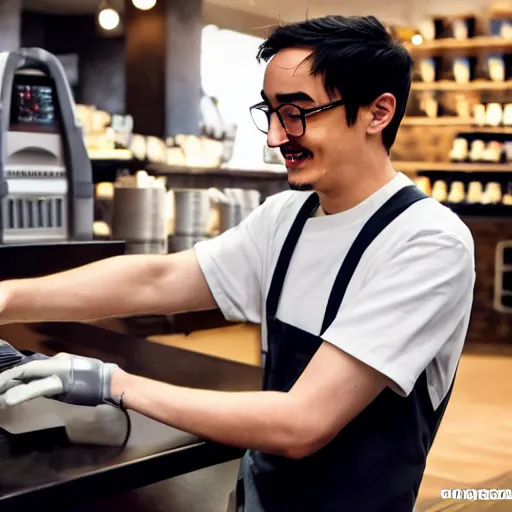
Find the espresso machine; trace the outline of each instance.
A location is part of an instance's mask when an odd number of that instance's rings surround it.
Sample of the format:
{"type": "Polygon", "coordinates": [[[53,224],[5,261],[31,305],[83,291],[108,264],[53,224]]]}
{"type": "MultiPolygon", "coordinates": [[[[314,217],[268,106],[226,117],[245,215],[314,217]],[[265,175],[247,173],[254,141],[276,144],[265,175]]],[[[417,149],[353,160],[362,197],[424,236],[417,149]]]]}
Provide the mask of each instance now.
{"type": "MultiPolygon", "coordinates": [[[[82,131],[77,121],[73,96],[62,65],[56,57],[43,49],[28,48],[0,54],[0,280],[44,275],[124,253],[124,243],[93,242],[94,194],[92,166],[85,147],[82,131]]],[[[86,408],[63,404],[58,401],[40,398],[9,409],[0,410],[0,441],[19,445],[48,444],[57,431],[63,433],[73,442],[116,445],[124,442],[129,420],[125,413],[108,406],[86,408]]],[[[22,349],[23,340],[16,340],[16,349],[9,340],[0,341],[0,372],[5,371],[11,363],[21,364],[28,355],[22,349]]]]}
{"type": "Polygon", "coordinates": [[[13,244],[92,240],[94,190],[91,163],[88,157],[81,130],[75,115],[75,103],[61,63],[55,56],[42,49],[30,48],[0,54],[0,95],[2,107],[0,111],[0,244],[13,244]]]}

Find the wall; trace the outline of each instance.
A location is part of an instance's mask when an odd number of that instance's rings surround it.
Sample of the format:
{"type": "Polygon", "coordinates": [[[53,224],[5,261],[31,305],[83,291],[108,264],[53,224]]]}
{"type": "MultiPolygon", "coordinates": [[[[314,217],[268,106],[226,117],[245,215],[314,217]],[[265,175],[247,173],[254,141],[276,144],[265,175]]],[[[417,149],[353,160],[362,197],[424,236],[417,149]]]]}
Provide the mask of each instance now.
{"type": "Polygon", "coordinates": [[[79,75],[80,85],[75,89],[76,103],[94,104],[99,108],[114,113],[125,113],[125,74],[124,41],[123,36],[113,37],[104,37],[99,34],[96,27],[96,21],[93,15],[74,16],[52,15],[24,12],[22,18],[22,46],[34,46],[41,47],[56,55],[63,54],[79,54],[79,75]]]}
{"type": "Polygon", "coordinates": [[[495,251],[497,243],[504,240],[512,240],[512,220],[484,219],[475,219],[463,218],[465,222],[471,230],[475,240],[476,266],[476,280],[472,316],[467,343],[490,344],[512,344],[512,315],[502,313],[494,310],[493,303],[495,260],[495,251]]]}
{"type": "Polygon", "coordinates": [[[21,0],[0,0],[0,52],[16,50],[19,46],[20,15],[21,9],[21,0]]]}
{"type": "Polygon", "coordinates": [[[205,25],[215,25],[222,29],[227,29],[262,38],[266,37],[272,27],[277,23],[277,19],[268,16],[258,15],[258,14],[222,6],[209,4],[205,2],[203,5],[203,20],[205,25]]]}
{"type": "Polygon", "coordinates": [[[415,25],[433,15],[448,15],[483,11],[489,8],[493,2],[489,0],[449,0],[390,0],[386,3],[379,0],[346,0],[342,2],[338,0],[301,0],[294,2],[283,0],[269,0],[245,1],[245,6],[238,0],[205,0],[204,13],[214,19],[220,20],[218,25],[235,30],[241,30],[253,35],[262,35],[256,32],[258,28],[276,24],[281,20],[285,22],[302,20],[329,14],[356,15],[373,15],[384,22],[407,26],[415,25]]]}

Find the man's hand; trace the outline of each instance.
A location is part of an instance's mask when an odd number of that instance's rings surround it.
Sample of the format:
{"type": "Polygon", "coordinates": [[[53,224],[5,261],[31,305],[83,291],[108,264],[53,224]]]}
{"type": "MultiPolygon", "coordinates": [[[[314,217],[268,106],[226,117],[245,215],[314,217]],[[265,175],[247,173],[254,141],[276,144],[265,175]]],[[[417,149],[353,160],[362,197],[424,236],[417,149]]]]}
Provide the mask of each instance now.
{"type": "Polygon", "coordinates": [[[111,393],[111,378],[113,371],[119,368],[117,365],[103,362],[99,360],[61,353],[47,360],[33,361],[6,371],[0,374],[0,409],[16,405],[38,397],[52,398],[62,402],[76,405],[91,406],[106,404],[120,406],[121,402],[120,397],[113,397],[111,393]]]}

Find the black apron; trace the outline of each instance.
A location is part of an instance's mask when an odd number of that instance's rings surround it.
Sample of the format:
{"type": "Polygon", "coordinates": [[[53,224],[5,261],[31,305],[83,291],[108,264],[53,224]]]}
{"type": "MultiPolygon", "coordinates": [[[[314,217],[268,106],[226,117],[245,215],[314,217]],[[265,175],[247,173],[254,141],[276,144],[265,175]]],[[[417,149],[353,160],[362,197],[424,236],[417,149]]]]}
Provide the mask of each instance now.
{"type": "MultiPolygon", "coordinates": [[[[327,512],[412,512],[425,467],[427,455],[446,407],[451,391],[434,412],[428,393],[426,375],[423,371],[410,396],[404,397],[387,388],[325,447],[311,456],[296,460],[249,450],[242,461],[237,489],[237,510],[248,512],[286,512],[290,511],[327,512]]],[[[427,196],[414,186],[406,186],[389,199],[366,223],[356,238],[341,266],[332,288],[326,309],[321,332],[318,336],[281,322],[276,316],[282,289],[290,262],[304,226],[319,205],[318,195],[314,193],[307,198],[299,212],[283,245],[273,276],[266,303],[268,349],[264,364],[264,390],[289,391],[300,376],[322,343],[322,336],[336,317],[351,278],[365,250],[384,228],[411,205],[427,196]]]]}

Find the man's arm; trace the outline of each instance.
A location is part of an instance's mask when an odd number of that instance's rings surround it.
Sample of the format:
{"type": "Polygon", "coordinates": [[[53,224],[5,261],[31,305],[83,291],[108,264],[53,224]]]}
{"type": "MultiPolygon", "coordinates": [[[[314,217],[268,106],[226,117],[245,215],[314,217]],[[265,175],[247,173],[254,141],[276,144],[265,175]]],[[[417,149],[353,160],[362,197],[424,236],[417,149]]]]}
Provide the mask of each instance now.
{"type": "MultiPolygon", "coordinates": [[[[100,399],[118,401],[121,396],[125,407],[177,428],[220,443],[298,458],[314,453],[324,446],[375,399],[386,386],[408,395],[420,374],[443,349],[445,358],[457,360],[461,350],[460,337],[464,335],[471,306],[474,281],[474,261],[470,250],[453,236],[427,234],[410,242],[351,299],[340,311],[336,319],[323,336],[324,342],[290,392],[222,392],[182,388],[152,381],[126,373],[116,367],[105,380],[103,370],[87,374],[84,382],[101,380],[102,385],[93,387],[107,390],[100,399]],[[449,343],[454,333],[459,333],[453,343],[449,343]]],[[[73,403],[75,389],[87,391],[87,387],[73,386],[68,377],[73,374],[64,359],[33,362],[0,374],[0,406],[11,406],[39,396],[63,396],[73,403]]],[[[88,366],[81,362],[78,367],[88,366]]]]}
{"type": "Polygon", "coordinates": [[[300,458],[315,452],[330,441],[334,436],[373,400],[388,383],[387,379],[371,368],[329,344],[324,342],[293,389],[289,393],[264,391],[248,392],[224,392],[185,388],[162,383],[126,373],[117,366],[92,359],[63,354],[41,361],[35,361],[7,370],[0,375],[0,409],[13,406],[38,397],[54,397],[66,403],[93,406],[104,403],[121,405],[163,423],[212,441],[246,449],[253,449],[291,458],[300,458]]]}
{"type": "Polygon", "coordinates": [[[112,389],[117,396],[122,395],[126,406],[178,428],[218,442],[298,458],[313,454],[327,444],[387,387],[403,395],[410,393],[418,377],[442,349],[444,356],[457,360],[461,349],[460,336],[464,336],[472,301],[474,278],[474,262],[471,250],[454,236],[427,232],[406,244],[350,301],[341,308],[336,319],[323,335],[325,340],[289,393],[262,392],[248,393],[223,393],[179,388],[149,381],[119,371],[113,372],[112,389]],[[452,342],[453,333],[460,333],[452,342]]]}
{"type": "Polygon", "coordinates": [[[0,322],[89,321],[111,317],[119,317],[146,314],[170,314],[185,311],[213,309],[217,307],[199,265],[194,250],[169,255],[130,255],[114,257],[89,264],[78,268],[44,277],[12,280],[0,283],[0,322]]]}
{"type": "Polygon", "coordinates": [[[280,205],[280,197],[274,197],[258,208],[236,228],[206,242],[201,242],[191,250],[169,255],[126,255],[103,260],[71,270],[39,278],[21,279],[0,282],[0,323],[54,321],[89,321],[112,317],[121,317],[145,314],[167,314],[220,308],[223,314],[231,320],[259,322],[261,306],[261,271],[263,267],[264,253],[268,248],[269,229],[276,214],[274,210],[280,205]]]}
{"type": "Polygon", "coordinates": [[[112,375],[112,395],[123,396],[123,406],[159,421],[202,438],[227,445],[257,450],[290,458],[301,458],[316,452],[336,436],[338,432],[371,403],[389,382],[384,376],[328,343],[324,343],[293,389],[289,393],[273,392],[222,392],[178,387],[150,380],[117,369],[112,375]]]}

